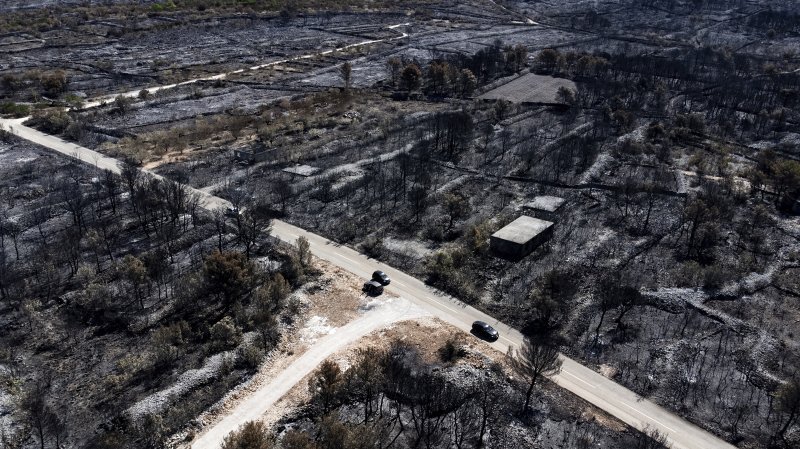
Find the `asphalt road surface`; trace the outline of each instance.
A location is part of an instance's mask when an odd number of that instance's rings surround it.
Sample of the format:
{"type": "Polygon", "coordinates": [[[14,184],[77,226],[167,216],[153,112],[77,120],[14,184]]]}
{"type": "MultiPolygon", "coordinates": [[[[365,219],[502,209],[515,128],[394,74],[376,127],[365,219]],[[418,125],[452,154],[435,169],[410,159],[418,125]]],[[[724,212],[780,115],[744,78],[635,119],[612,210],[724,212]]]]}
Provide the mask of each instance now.
{"type": "MultiPolygon", "coordinates": [[[[500,332],[500,338],[491,345],[504,353],[510,347],[520,347],[524,339],[519,332],[478,310],[432,288],[415,278],[389,266],[367,257],[348,247],[338,244],[318,235],[281,221],[274,220],[272,234],[283,241],[294,243],[301,236],[306,238],[314,255],[366,279],[370,278],[374,270],[381,269],[393,279],[387,290],[396,295],[411,301],[422,310],[464,330],[470,330],[472,321],[481,320],[491,324],[500,332]]],[[[704,430],[571,359],[563,357],[563,365],[560,373],[551,378],[555,383],[626,423],[639,429],[654,429],[666,435],[673,449],[731,449],[735,447],[704,430]]],[[[0,119],[0,125],[25,139],[100,168],[120,173],[119,161],[75,144],[22,125],[20,120],[10,120],[0,119]]],[[[193,188],[194,192],[201,196],[201,205],[209,210],[232,205],[228,201],[193,188]]],[[[242,423],[245,415],[232,416],[224,420],[226,429],[231,429],[230,422],[242,423]]],[[[195,446],[195,449],[216,449],[212,446],[195,446]]],[[[325,359],[315,356],[318,363],[325,359]]]]}

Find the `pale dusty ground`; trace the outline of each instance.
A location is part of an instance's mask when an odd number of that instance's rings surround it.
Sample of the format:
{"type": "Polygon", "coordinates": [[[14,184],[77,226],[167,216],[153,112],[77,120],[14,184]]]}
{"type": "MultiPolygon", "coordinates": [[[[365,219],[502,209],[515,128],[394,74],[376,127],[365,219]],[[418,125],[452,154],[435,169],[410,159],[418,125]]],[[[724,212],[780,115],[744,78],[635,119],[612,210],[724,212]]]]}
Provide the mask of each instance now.
{"type": "Polygon", "coordinates": [[[326,262],[315,259],[315,265],[324,271],[323,289],[309,295],[309,307],[306,314],[309,317],[317,316],[326,317],[330,326],[339,327],[350,321],[357,316],[359,306],[364,302],[365,296],[361,291],[361,287],[364,281],[351,273],[345,271],[326,262]]]}
{"type": "MultiPolygon", "coordinates": [[[[249,380],[228,393],[223,399],[197,418],[196,422],[204,428],[210,427],[227,415],[245,398],[268,383],[307,350],[309,345],[331,330],[344,325],[358,316],[358,310],[369,300],[360,291],[362,280],[352,274],[319,259],[314,259],[315,267],[322,271],[323,275],[308,288],[292,294],[303,303],[303,310],[296,319],[294,327],[287,330],[278,346],[265,361],[257,373],[249,380]]],[[[182,442],[190,440],[193,432],[185,431],[173,436],[173,447],[182,447],[182,442]]],[[[385,294],[380,298],[387,298],[392,296],[385,294]]]]}
{"type": "MultiPolygon", "coordinates": [[[[419,319],[397,322],[392,325],[373,332],[356,343],[330,356],[329,359],[336,361],[344,370],[351,365],[350,361],[355,358],[358,350],[370,347],[387,350],[393,341],[400,340],[410,344],[418,348],[423,360],[427,362],[433,362],[438,360],[438,349],[450,338],[454,337],[461,343],[466,345],[468,352],[467,357],[460,359],[458,363],[474,364],[478,366],[486,361],[475,352],[478,346],[482,352],[493,352],[496,359],[503,359],[503,354],[493,350],[480,341],[458,329],[432,317],[424,317],[419,319]]],[[[308,383],[314,373],[310,373],[299,382],[264,415],[262,419],[269,427],[305,402],[310,399],[308,383]]]]}
{"type": "MultiPolygon", "coordinates": [[[[455,364],[470,365],[480,369],[487,368],[491,362],[499,363],[508,375],[516,376],[509,364],[507,355],[493,348],[483,341],[437,318],[428,316],[412,320],[400,321],[384,328],[375,331],[328,358],[338,363],[343,370],[347,369],[356,357],[359,350],[370,347],[387,350],[393,341],[401,340],[417,348],[424,362],[439,362],[438,351],[448,339],[453,338],[459,344],[466,349],[467,355],[457,360],[455,364]]],[[[583,420],[594,420],[606,427],[618,432],[626,430],[627,426],[615,418],[552,384],[547,384],[547,395],[563,397],[559,402],[572,408],[576,417],[579,413],[583,420]]],[[[308,384],[313,373],[307,375],[262,416],[262,421],[270,427],[277,423],[282,417],[292,412],[310,399],[308,384]]]]}
{"type": "MultiPolygon", "coordinates": [[[[386,293],[378,298],[365,297],[360,291],[363,279],[315,258],[315,265],[324,272],[321,278],[307,288],[292,295],[303,304],[303,311],[297,319],[296,326],[288,331],[278,348],[251,379],[230,392],[227,396],[197,419],[204,432],[214,428],[257,393],[279,388],[278,377],[321,339],[329,335],[338,338],[335,333],[361,321],[379,319],[375,313],[397,316],[398,322],[385,321],[382,326],[328,356],[344,369],[349,366],[359,350],[370,346],[386,350],[394,340],[400,340],[417,347],[423,360],[427,362],[438,362],[438,349],[449,339],[453,338],[466,349],[467,355],[454,363],[486,368],[493,362],[500,363],[510,376],[515,376],[508,363],[507,355],[460,329],[432,316],[420,316],[406,300],[386,293]]],[[[269,427],[310,399],[308,382],[314,371],[309,367],[308,373],[267,409],[260,417],[269,427]]],[[[546,387],[548,396],[556,396],[555,400],[572,408],[576,416],[580,415],[585,419],[593,419],[601,424],[617,431],[622,431],[627,427],[616,419],[553,385],[546,387]]],[[[206,443],[199,440],[200,435],[189,432],[174,435],[172,447],[187,449],[192,443],[205,448],[206,443]]]]}
{"type": "Polygon", "coordinates": [[[604,375],[606,377],[610,379],[613,379],[616,374],[616,368],[606,364],[602,364],[599,368],[600,373],[604,375]]]}

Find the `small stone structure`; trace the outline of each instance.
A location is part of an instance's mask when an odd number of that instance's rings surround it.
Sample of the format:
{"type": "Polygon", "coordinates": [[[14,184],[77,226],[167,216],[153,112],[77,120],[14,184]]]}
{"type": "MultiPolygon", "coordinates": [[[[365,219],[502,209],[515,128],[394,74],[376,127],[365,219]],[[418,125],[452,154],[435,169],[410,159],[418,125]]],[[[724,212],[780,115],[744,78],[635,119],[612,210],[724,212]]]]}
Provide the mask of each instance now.
{"type": "Polygon", "coordinates": [[[298,165],[300,164],[294,166],[285,168],[282,171],[286,173],[303,177],[307,177],[311,176],[315,174],[320,170],[319,168],[307,165],[298,165]]]}
{"type": "Polygon", "coordinates": [[[564,198],[553,196],[537,196],[531,201],[523,204],[523,209],[530,213],[533,217],[550,221],[555,221],[559,211],[566,201],[564,198]]]}
{"type": "Polygon", "coordinates": [[[262,162],[266,160],[269,153],[266,148],[260,147],[261,148],[247,149],[234,149],[234,159],[237,161],[246,163],[253,164],[257,162],[262,162]]]}
{"type": "Polygon", "coordinates": [[[523,215],[518,218],[493,234],[490,239],[490,249],[497,255],[504,257],[515,259],[519,259],[526,256],[543,243],[550,239],[553,233],[553,223],[551,222],[528,216],[523,215]]]}

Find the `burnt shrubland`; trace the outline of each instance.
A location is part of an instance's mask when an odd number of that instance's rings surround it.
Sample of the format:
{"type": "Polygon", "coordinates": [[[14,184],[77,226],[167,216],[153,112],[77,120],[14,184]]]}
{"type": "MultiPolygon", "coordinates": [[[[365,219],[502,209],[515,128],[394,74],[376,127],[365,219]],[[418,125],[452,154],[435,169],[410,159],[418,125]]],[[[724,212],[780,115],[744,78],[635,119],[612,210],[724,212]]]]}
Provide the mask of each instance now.
{"type": "MultiPolygon", "coordinates": [[[[342,14],[315,10],[315,4],[184,2],[144,13],[135,28],[112,5],[68,15],[22,10],[1,18],[15,38],[4,43],[10,61],[0,67],[4,115],[33,115],[29,124],[163,174],[165,179],[142,176],[132,165],[118,176],[65,164],[35,151],[4,165],[0,287],[9,350],[3,355],[12,379],[26,379],[19,391],[29,416],[39,417],[30,441],[98,440],[98,445],[130,444],[122,411],[172,382],[182,369],[212,366],[220,382],[201,385],[188,394],[192,406],[139,416],[137,442],[189,419],[254,366],[272,348],[289,313],[282,303],[288,291],[315,275],[304,255],[279,249],[269,240],[270,218],[279,217],[393,265],[527,333],[542,348],[560,350],[740,447],[783,448],[797,447],[798,294],[800,175],[798,121],[797,5],[790,1],[674,0],[587,2],[575,0],[554,4],[521,1],[378,4],[367,13],[357,1],[335,4],[355,8],[342,14]],[[538,215],[554,223],[552,237],[527,256],[510,261],[491,252],[489,236],[521,215],[538,215]],[[108,101],[98,108],[66,110],[89,96],[220,73],[305,54],[309,57],[167,90],[108,101]],[[222,196],[247,212],[233,217],[203,212],[183,183],[222,196]],[[69,25],[88,32],[69,41],[71,64],[53,60],[49,46],[69,25]],[[67,403],[65,391],[87,391],[93,380],[108,388],[89,397],[99,408],[67,403]],[[103,426],[97,437],[61,425],[70,405],[93,429],[103,426]],[[552,212],[528,204],[540,195],[564,198],[564,205],[552,212]],[[167,53],[162,58],[134,54],[137,38],[167,53]],[[56,371],[33,379],[37,366],[67,359],[56,371]],[[367,39],[393,39],[326,53],[319,53],[367,39]],[[107,34],[118,41],[111,58],[105,51],[107,34]],[[188,52],[175,36],[199,47],[188,52]]],[[[312,380],[312,399],[275,440],[256,424],[242,428],[237,436],[268,447],[362,447],[365,440],[406,447],[586,445],[610,441],[598,424],[548,418],[576,416],[545,395],[541,380],[518,385],[498,371],[458,365],[459,353],[453,345],[440,352],[448,366],[420,362],[412,349],[398,346],[359,355],[349,369],[326,362],[312,380]]],[[[661,437],[615,441],[617,446],[654,447],[661,437]]]]}
{"type": "Polygon", "coordinates": [[[0,273],[3,319],[3,378],[21,400],[20,407],[12,410],[15,426],[7,442],[37,441],[44,445],[59,444],[100,447],[140,447],[146,439],[156,445],[250,374],[281,338],[283,320],[291,319],[284,302],[293,287],[284,278],[294,271],[291,253],[284,254],[267,239],[268,231],[245,241],[239,225],[227,219],[219,229],[207,212],[198,208],[198,198],[180,183],[153,178],[127,166],[122,176],[87,168],[53,156],[12,138],[4,145],[4,160],[23,152],[31,163],[3,165],[0,273]],[[174,402],[150,404],[149,396],[176,383],[181,386],[180,406],[174,402]],[[184,380],[183,372],[196,368],[205,374],[193,381],[184,380]],[[141,430],[141,426],[157,426],[157,433],[141,430]],[[60,168],[54,177],[47,174],[57,164],[60,168]],[[264,265],[264,261],[275,260],[277,265],[264,265]]]}

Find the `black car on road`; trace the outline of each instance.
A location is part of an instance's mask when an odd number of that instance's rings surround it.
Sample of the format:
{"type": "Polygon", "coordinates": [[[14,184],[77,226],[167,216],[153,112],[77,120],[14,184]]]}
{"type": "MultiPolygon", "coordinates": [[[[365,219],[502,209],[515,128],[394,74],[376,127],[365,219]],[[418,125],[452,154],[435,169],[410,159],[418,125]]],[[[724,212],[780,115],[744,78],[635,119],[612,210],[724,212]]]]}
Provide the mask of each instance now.
{"type": "Polygon", "coordinates": [[[362,290],[366,293],[371,296],[377,296],[383,293],[383,285],[377,281],[371,280],[364,284],[362,290]]]}
{"type": "Polygon", "coordinates": [[[385,286],[390,284],[391,280],[387,274],[382,271],[378,270],[372,274],[372,280],[379,282],[381,285],[385,286]]]}
{"type": "Polygon", "coordinates": [[[488,324],[482,321],[475,321],[472,325],[472,333],[477,336],[493,341],[498,339],[499,335],[498,331],[488,324]]]}

